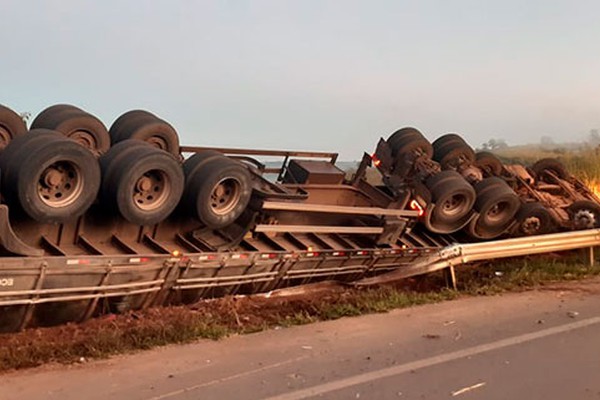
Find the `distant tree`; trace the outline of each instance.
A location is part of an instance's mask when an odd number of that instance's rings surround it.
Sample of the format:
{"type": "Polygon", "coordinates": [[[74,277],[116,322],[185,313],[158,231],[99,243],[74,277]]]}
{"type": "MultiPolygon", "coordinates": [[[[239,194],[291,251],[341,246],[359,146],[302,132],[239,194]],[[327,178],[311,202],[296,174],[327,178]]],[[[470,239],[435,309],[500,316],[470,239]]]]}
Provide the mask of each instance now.
{"type": "Polygon", "coordinates": [[[495,139],[493,138],[487,141],[488,142],[483,143],[481,148],[484,150],[491,151],[504,149],[508,147],[507,143],[502,139],[495,139]]]}

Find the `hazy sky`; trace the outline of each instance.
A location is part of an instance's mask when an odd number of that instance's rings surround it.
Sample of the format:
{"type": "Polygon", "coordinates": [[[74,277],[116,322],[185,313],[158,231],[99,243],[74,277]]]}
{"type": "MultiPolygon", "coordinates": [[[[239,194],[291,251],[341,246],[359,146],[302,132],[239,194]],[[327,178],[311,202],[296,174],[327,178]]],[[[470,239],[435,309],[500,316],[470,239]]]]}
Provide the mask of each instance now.
{"type": "Polygon", "coordinates": [[[592,128],[600,128],[600,1],[481,1],[375,1],[307,1],[180,1],[70,0],[52,1],[0,0],[2,50],[0,54],[0,102],[18,111],[38,112],[52,103],[73,103],[95,114],[108,125],[121,113],[132,108],[147,108],[173,123],[185,144],[340,151],[343,159],[356,159],[374,147],[378,138],[408,124],[419,128],[431,140],[447,131],[461,132],[474,147],[494,136],[513,144],[539,141],[541,136],[550,136],[558,141],[584,138],[592,128]]]}

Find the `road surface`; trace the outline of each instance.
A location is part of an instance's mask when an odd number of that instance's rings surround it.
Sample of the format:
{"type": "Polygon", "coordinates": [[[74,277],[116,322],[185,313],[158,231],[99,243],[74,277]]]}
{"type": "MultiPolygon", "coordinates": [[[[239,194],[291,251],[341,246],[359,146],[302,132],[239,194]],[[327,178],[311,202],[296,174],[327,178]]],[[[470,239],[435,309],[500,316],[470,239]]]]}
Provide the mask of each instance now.
{"type": "Polygon", "coordinates": [[[86,362],[71,366],[48,366],[37,369],[3,374],[0,385],[0,399],[69,399],[158,400],[212,399],[445,399],[600,399],[600,280],[583,283],[567,284],[542,290],[488,297],[469,298],[390,312],[228,338],[220,341],[202,341],[189,345],[168,347],[96,362],[86,362]]]}

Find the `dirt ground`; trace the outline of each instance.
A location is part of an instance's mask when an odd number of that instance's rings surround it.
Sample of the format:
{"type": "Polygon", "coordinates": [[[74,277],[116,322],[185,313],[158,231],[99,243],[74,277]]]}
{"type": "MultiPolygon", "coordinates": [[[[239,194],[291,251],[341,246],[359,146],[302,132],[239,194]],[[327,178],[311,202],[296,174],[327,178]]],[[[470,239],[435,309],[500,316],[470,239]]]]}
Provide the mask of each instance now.
{"type": "MultiPolygon", "coordinates": [[[[0,397],[32,400],[121,399],[125,400],[192,399],[296,399],[321,396],[330,399],[463,398],[593,399],[600,394],[597,372],[600,353],[597,337],[600,332],[600,278],[576,282],[553,283],[530,290],[491,296],[465,296],[455,300],[373,314],[265,331],[248,335],[232,335],[222,340],[196,340],[189,344],[166,346],[132,354],[117,355],[106,360],[85,360],[67,366],[49,364],[40,368],[3,374],[0,383],[0,397]]],[[[264,303],[251,299],[254,305],[264,303]]]]}
{"type": "Polygon", "coordinates": [[[215,299],[209,299],[187,306],[160,307],[117,315],[111,314],[81,323],[71,323],[59,326],[29,329],[21,332],[0,335],[0,370],[34,367],[49,362],[75,362],[82,358],[102,358],[112,354],[147,348],[170,343],[183,343],[199,338],[218,339],[233,333],[249,333],[275,326],[287,326],[350,315],[357,315],[365,311],[387,311],[386,309],[374,310],[365,309],[373,299],[386,297],[392,291],[422,293],[431,290],[435,285],[432,280],[418,279],[409,279],[400,284],[377,289],[358,289],[328,282],[249,296],[232,296],[215,299]]]}
{"type": "MultiPolygon", "coordinates": [[[[256,332],[275,327],[284,327],[371,313],[386,312],[396,308],[404,308],[420,304],[433,303],[465,296],[497,293],[477,290],[454,291],[448,290],[442,274],[434,274],[404,280],[393,285],[361,288],[328,282],[274,291],[269,293],[249,296],[232,296],[216,299],[207,299],[191,305],[154,308],[117,315],[111,314],[81,323],[72,323],[61,326],[29,329],[22,332],[0,335],[0,371],[33,367],[48,363],[71,363],[89,359],[105,358],[111,355],[146,349],[173,343],[185,343],[202,338],[219,339],[230,335],[256,332]]],[[[478,283],[493,280],[507,280],[507,275],[495,276],[499,265],[494,265],[486,269],[473,267],[462,276],[464,282],[469,278],[478,283]]],[[[569,282],[569,290],[577,290],[578,283],[569,282]]],[[[529,288],[509,286],[510,290],[520,291],[529,288]]],[[[561,283],[552,283],[544,287],[560,287],[561,283]]],[[[517,272],[518,282],[527,281],[517,272]]],[[[568,276],[561,270],[557,277],[568,276]]],[[[581,288],[588,287],[586,281],[582,281],[581,288]]],[[[526,278],[532,274],[527,271],[526,278]]]]}

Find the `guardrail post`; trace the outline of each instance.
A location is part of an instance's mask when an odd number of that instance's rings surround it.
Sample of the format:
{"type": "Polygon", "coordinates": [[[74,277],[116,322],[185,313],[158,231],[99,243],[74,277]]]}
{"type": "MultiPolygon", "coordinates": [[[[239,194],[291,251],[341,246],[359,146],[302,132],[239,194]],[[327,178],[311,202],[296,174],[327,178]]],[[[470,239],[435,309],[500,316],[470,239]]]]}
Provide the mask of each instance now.
{"type": "Polygon", "coordinates": [[[457,282],[454,268],[451,264],[450,266],[444,269],[444,274],[447,286],[452,288],[453,290],[457,290],[457,282]]]}
{"type": "Polygon", "coordinates": [[[592,267],[595,265],[595,260],[594,247],[590,245],[588,254],[589,260],[588,258],[589,264],[589,266],[592,267]]]}

